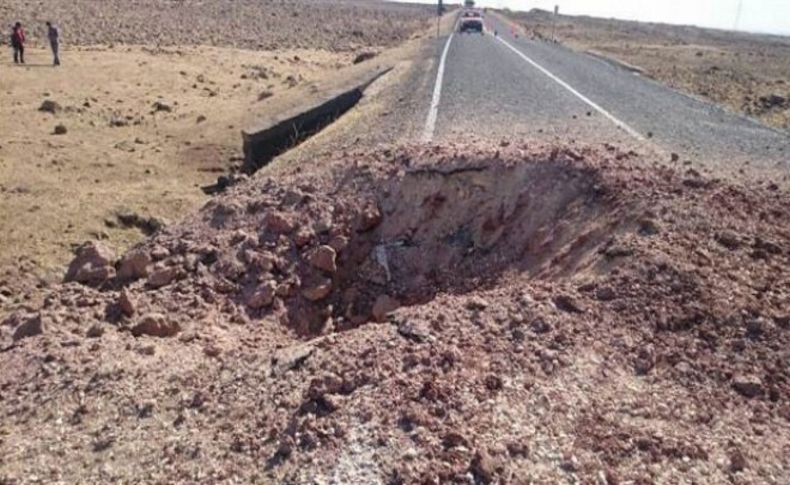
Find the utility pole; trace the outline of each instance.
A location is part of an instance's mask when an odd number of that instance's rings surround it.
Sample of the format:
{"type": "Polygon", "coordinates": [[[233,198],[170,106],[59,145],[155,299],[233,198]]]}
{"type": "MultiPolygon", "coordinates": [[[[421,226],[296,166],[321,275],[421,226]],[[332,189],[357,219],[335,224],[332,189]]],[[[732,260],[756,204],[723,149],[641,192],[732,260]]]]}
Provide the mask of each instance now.
{"type": "Polygon", "coordinates": [[[559,5],[555,5],[554,10],[553,22],[552,27],[552,42],[556,44],[556,27],[557,19],[559,11],[559,5]]]}
{"type": "Polygon", "coordinates": [[[437,24],[436,37],[438,38],[440,35],[440,23],[441,17],[443,13],[443,0],[438,0],[437,13],[437,24]]]}
{"type": "Polygon", "coordinates": [[[742,11],[743,0],[739,0],[735,19],[734,26],[733,30],[737,31],[738,29],[742,11]]]}

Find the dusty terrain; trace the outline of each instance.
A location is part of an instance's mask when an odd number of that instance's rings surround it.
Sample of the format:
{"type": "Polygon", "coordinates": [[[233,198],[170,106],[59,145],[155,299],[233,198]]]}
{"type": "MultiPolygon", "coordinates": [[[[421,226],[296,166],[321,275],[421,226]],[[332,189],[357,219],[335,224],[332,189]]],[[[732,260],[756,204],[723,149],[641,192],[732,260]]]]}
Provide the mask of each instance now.
{"type": "Polygon", "coordinates": [[[403,41],[420,29],[435,10],[425,5],[352,0],[315,1],[305,0],[211,0],[57,0],[5,0],[0,7],[0,19],[5,19],[3,26],[17,20],[26,24],[31,42],[44,42],[45,36],[44,22],[53,21],[62,28],[62,41],[68,45],[129,44],[156,46],[203,45],[268,50],[301,48],[348,51],[363,47],[393,45],[403,41]]]}
{"type": "Polygon", "coordinates": [[[1,87],[21,100],[0,108],[20,123],[1,126],[3,234],[37,256],[9,244],[8,270],[0,284],[0,478],[0,483],[597,483],[788,483],[790,476],[790,194],[784,184],[749,176],[722,176],[639,147],[523,140],[346,148],[319,140],[343,130],[345,120],[220,195],[205,198],[198,188],[238,161],[239,127],[252,108],[310,91],[311,81],[352,62],[360,49],[335,52],[311,49],[254,52],[228,47],[143,47],[109,45],[72,48],[74,67],[9,69],[16,84],[1,87]],[[21,276],[40,270],[46,260],[66,282],[31,288],[21,276]],[[46,98],[58,102],[55,114],[37,111],[46,98]]]}
{"type": "MultiPolygon", "coordinates": [[[[602,54],[641,69],[643,73],[672,87],[717,103],[731,110],[748,115],[776,128],[790,130],[790,38],[778,36],[738,33],[684,26],[645,23],[578,16],[559,15],[556,27],[556,40],[575,49],[602,54]]],[[[541,10],[526,12],[507,12],[506,15],[524,28],[527,35],[537,39],[550,40],[552,31],[552,14],[541,10]]]]}
{"type": "Polygon", "coordinates": [[[240,163],[240,132],[245,122],[270,113],[282,98],[308,96],[315,81],[325,81],[355,62],[361,53],[375,55],[419,33],[426,16],[422,7],[368,3],[280,2],[90,2],[52,1],[44,2],[2,2],[0,18],[19,19],[28,26],[27,68],[13,66],[4,53],[0,83],[0,207],[0,305],[22,301],[26,295],[10,291],[5,283],[19,278],[20,268],[48,280],[59,279],[76,246],[86,240],[103,240],[119,250],[197,207],[207,198],[200,189],[240,163]],[[50,56],[41,46],[41,24],[45,18],[55,18],[62,32],[63,67],[49,68],[50,56]],[[216,28],[225,33],[221,39],[211,40],[216,28]]]}
{"type": "Polygon", "coordinates": [[[790,477],[790,380],[788,358],[790,263],[790,196],[780,188],[707,178],[690,169],[672,170],[639,153],[608,145],[570,149],[502,142],[498,147],[433,146],[336,153],[268,176],[265,171],[206,204],[200,211],[118,257],[99,243],[82,247],[69,269],[70,283],[47,290],[44,305],[19,309],[1,325],[0,384],[0,482],[112,482],[447,483],[786,483],[790,477]]]}

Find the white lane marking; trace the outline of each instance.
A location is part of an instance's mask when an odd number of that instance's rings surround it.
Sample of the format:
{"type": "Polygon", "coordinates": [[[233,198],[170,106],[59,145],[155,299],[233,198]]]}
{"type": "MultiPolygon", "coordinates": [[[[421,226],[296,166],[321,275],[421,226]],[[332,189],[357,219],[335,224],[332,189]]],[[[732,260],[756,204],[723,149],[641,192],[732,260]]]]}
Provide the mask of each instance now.
{"type": "Polygon", "coordinates": [[[500,37],[495,37],[524,60],[556,82],[580,99],[607,118],[619,127],[638,140],[645,141],[645,138],[635,130],[614,116],[597,104],[585,96],[580,93],[566,82],[559,78],[524,54],[519,50],[500,37]]]}
{"type": "Polygon", "coordinates": [[[431,142],[433,138],[435,129],[441,95],[441,91],[446,60],[452,38],[454,34],[454,30],[450,34],[445,45],[440,61],[434,87],[432,99],[428,115],[426,121],[423,133],[423,142],[431,142]]]}

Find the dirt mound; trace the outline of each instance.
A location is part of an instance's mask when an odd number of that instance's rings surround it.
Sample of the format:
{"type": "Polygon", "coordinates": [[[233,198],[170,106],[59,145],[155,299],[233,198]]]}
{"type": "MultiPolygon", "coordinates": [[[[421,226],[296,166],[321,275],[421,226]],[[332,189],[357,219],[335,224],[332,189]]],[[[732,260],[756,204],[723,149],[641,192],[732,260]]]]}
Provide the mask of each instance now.
{"type": "Polygon", "coordinates": [[[6,347],[0,355],[3,423],[0,447],[16,450],[0,478],[23,479],[34,472],[63,480],[223,480],[299,482],[317,477],[336,482],[488,482],[530,477],[537,481],[721,481],[736,475],[746,481],[790,476],[781,458],[790,432],[790,376],[787,371],[790,196],[774,187],[747,187],[673,171],[618,148],[486,147],[437,146],[336,154],[267,178],[263,172],[214,199],[190,219],[167,228],[115,261],[87,256],[110,253],[99,247],[84,247],[75,270],[90,273],[85,284],[69,283],[51,290],[42,306],[20,309],[0,327],[6,347]],[[94,465],[103,455],[114,457],[112,467],[94,465]]]}

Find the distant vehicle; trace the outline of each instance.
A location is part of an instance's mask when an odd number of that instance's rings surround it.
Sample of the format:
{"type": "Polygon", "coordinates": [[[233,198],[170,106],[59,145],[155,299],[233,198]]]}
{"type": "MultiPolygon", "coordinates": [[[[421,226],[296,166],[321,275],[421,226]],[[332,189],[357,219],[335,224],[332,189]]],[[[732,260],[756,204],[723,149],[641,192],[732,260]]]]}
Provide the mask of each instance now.
{"type": "Polygon", "coordinates": [[[459,33],[472,32],[478,32],[482,34],[484,31],[482,14],[478,11],[474,10],[467,10],[462,13],[459,28],[459,33]]]}

